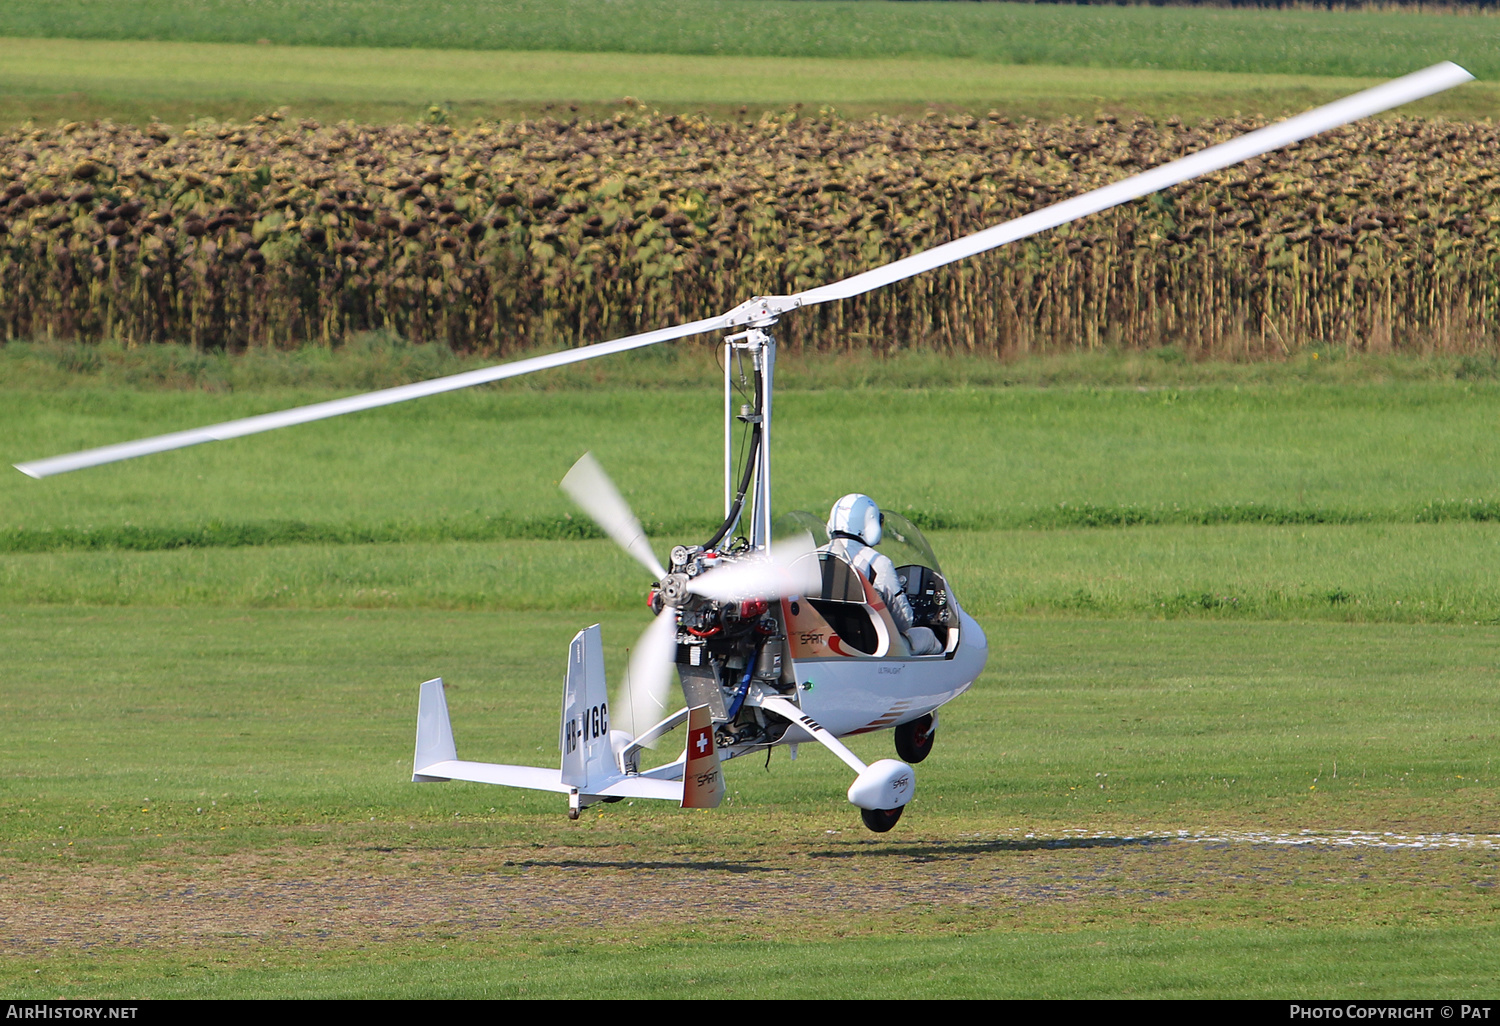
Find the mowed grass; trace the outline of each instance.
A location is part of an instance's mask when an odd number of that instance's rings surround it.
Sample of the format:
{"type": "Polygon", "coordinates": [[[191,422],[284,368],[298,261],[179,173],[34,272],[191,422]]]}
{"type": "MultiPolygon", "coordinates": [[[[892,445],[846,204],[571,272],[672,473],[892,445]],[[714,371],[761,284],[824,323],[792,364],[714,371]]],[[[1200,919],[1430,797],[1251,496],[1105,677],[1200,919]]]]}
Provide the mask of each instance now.
{"type": "MultiPolygon", "coordinates": [[[[266,46],[247,44],[0,38],[0,119],[12,123],[107,117],[140,124],[154,117],[177,125],[203,117],[242,119],[280,107],[299,117],[377,122],[428,117],[435,105],[449,118],[502,118],[540,114],[597,116],[616,110],[627,96],[664,110],[701,111],[731,117],[743,109],[780,111],[797,105],[834,107],[848,117],[877,113],[918,115],[930,108],[1037,117],[1091,116],[1100,111],[1191,119],[1239,112],[1275,116],[1311,107],[1376,83],[1377,79],[1340,76],[996,64],[967,58],[831,58],[266,46]]],[[[1498,95],[1492,83],[1475,83],[1411,106],[1404,113],[1479,118],[1493,113],[1498,95]]]]}
{"type": "Polygon", "coordinates": [[[182,963],[120,965],[121,958],[70,959],[36,972],[30,986],[15,989],[14,994],[116,995],[156,999],[551,999],[578,988],[579,973],[588,974],[590,999],[659,1000],[711,991],[720,997],[799,999],[1123,999],[1235,998],[1273,1000],[1355,994],[1362,1000],[1399,998],[1484,1001],[1490,993],[1487,949],[1497,941],[1496,928],[1465,923],[1441,928],[1380,930],[1315,927],[1275,932],[1235,927],[1189,931],[1127,925],[1082,928],[1059,934],[1000,930],[956,936],[842,938],[837,942],[687,938],[626,945],[538,940],[467,945],[451,940],[410,943],[388,951],[389,962],[324,952],[313,964],[284,952],[269,951],[259,967],[219,953],[195,953],[182,963]]]}
{"type": "MultiPolygon", "coordinates": [[[[1500,622],[1500,523],[1431,524],[1155,526],[1115,530],[932,532],[930,537],[962,604],[980,619],[1022,613],[1150,618],[1281,619],[1493,625],[1500,622]]],[[[372,545],[314,544],[140,551],[58,551],[0,556],[0,590],[7,602],[78,606],[179,606],[266,609],[435,609],[588,613],[642,609],[650,581],[639,566],[606,541],[507,540],[488,542],[414,542],[372,545]]]]}
{"type": "MultiPolygon", "coordinates": [[[[1495,54],[1500,22],[1492,16],[1399,12],[1264,11],[989,3],[833,3],[630,0],[611,4],[400,0],[286,2],[70,0],[62,3],[21,0],[0,10],[0,123],[106,118],[181,123],[204,117],[239,120],[281,106],[299,117],[380,122],[430,116],[504,118],[542,114],[600,116],[630,97],[667,110],[734,116],[802,105],[835,107],[847,115],[917,115],[930,108],[1048,118],[1100,113],[1188,118],[1293,112],[1441,60],[1457,60],[1484,80],[1500,74],[1495,54]]],[[[1496,108],[1496,86],[1482,81],[1406,108],[1406,113],[1488,118],[1496,108]]]]}
{"type": "MultiPolygon", "coordinates": [[[[1434,502],[1490,502],[1495,383],[1457,366],[1312,361],[1239,370],[1136,357],[1014,365],[852,360],[841,366],[787,358],[775,432],[778,505],[821,508],[851,487],[969,526],[931,531],[956,590],[987,630],[991,659],[974,689],[943,710],[936,753],[918,768],[918,798],[892,834],[869,835],[844,797],[848,771],[821,749],[729,763],[726,807],[706,813],[622,802],[570,823],[557,796],[464,784],[408,783],[417,683],[444,677],[461,758],[552,766],[564,653],[574,631],[600,621],[612,680],[647,622],[643,573],[602,538],[444,538],[481,521],[557,530],[569,511],[553,483],[583,448],[594,448],[647,519],[695,535],[720,502],[717,369],[689,354],[521,387],[498,388],[36,482],[13,472],[0,482],[0,528],[52,547],[0,555],[0,878],[0,993],[8,997],[549,997],[582,974],[599,997],[694,993],[706,985],[744,996],[1490,997],[1497,916],[1495,629],[1500,523],[1416,518],[1434,502]],[[215,545],[140,552],[108,545],[111,530],[210,526],[215,519],[242,525],[294,522],[393,529],[387,544],[215,545]],[[1049,517],[1064,503],[1161,513],[1248,504],[1349,514],[1341,523],[1176,523],[1083,529],[1049,517]],[[69,548],[67,529],[84,529],[101,547],[69,548]],[[1353,830],[1390,838],[1341,845],[1353,830]]],[[[225,366],[179,353],[101,354],[94,374],[66,375],[72,349],[9,358],[2,437],[7,461],[314,400],[420,368],[420,354],[393,351],[225,366]]],[[[851,740],[865,760],[891,757],[889,733],[851,740]]]]}
{"type": "MultiPolygon", "coordinates": [[[[859,489],[928,526],[952,582],[972,611],[990,616],[1021,612],[1481,623],[1500,618],[1493,573],[1500,536],[1494,424],[1500,393],[1492,381],[1428,378],[1353,381],[1284,369],[1281,379],[1171,386],[893,387],[901,375],[939,375],[930,364],[865,368],[873,377],[856,389],[827,388],[838,361],[788,359],[774,436],[777,509],[825,510],[838,495],[859,489]],[[866,425],[852,445],[849,424],[866,425]]],[[[722,500],[716,370],[689,355],[623,364],[617,380],[564,379],[555,391],[500,387],[36,481],[13,472],[0,477],[0,586],[13,603],[277,608],[635,609],[648,582],[563,496],[556,483],[583,451],[595,451],[664,550],[712,531],[722,500]]],[[[0,454],[8,463],[340,395],[334,390],[252,386],[221,393],[113,385],[99,377],[95,386],[11,390],[0,414],[0,454]]],[[[342,373],[401,374],[371,357],[348,353],[342,373]]]]}
{"type": "Polygon", "coordinates": [[[606,5],[583,0],[307,0],[11,0],[0,12],[0,36],[364,47],[857,59],[901,57],[959,58],[1005,64],[1367,77],[1391,77],[1440,60],[1458,60],[1483,78],[1500,72],[1494,44],[1500,24],[1492,15],[1397,11],[1233,10],[1197,7],[1085,6],[998,3],[798,2],[794,0],[617,0],[606,5]]]}
{"type": "MultiPolygon", "coordinates": [[[[1013,617],[990,623],[991,665],[974,690],[944,711],[936,754],[919,768],[918,798],[893,834],[868,835],[842,797],[848,773],[823,751],[729,764],[730,804],[703,814],[624,803],[569,823],[556,796],[406,781],[417,680],[443,673],[463,757],[550,764],[562,651],[576,625],[554,615],[410,611],[322,612],[7,608],[0,619],[7,640],[0,784],[7,903],[0,915],[0,991],[9,996],[497,996],[546,994],[565,966],[594,978],[596,996],[629,996],[705,980],[763,995],[1280,996],[1485,996],[1494,985],[1485,951],[1495,933],[1497,853],[1487,848],[1293,847],[1252,843],[1248,834],[1364,830],[1402,835],[1492,831],[1498,792],[1490,763],[1497,729],[1492,631],[1451,626],[1159,623],[1013,617]],[[1176,830],[1235,841],[1168,840],[1176,830]]],[[[637,618],[605,615],[606,659],[618,667],[637,618]]],[[[864,759],[889,756],[888,734],[854,739],[864,759]]]]}
{"type": "MultiPolygon", "coordinates": [[[[872,381],[861,387],[835,388],[837,360],[826,386],[780,389],[773,446],[777,509],[824,509],[839,495],[856,489],[936,527],[975,529],[1073,524],[1071,509],[1133,511],[1162,520],[1245,507],[1248,519],[1421,520],[1436,502],[1483,510],[1500,496],[1500,444],[1491,428],[1500,409],[1500,388],[1491,380],[1416,380],[1348,382],[1291,376],[1269,383],[1094,387],[990,387],[872,381]]],[[[444,537],[444,526],[492,521],[560,525],[575,511],[556,483],[584,451],[592,450],[619,482],[642,519],[676,534],[714,525],[722,507],[722,395],[697,364],[679,365],[669,351],[628,371],[661,387],[612,386],[607,377],[549,393],[525,387],[477,390],[37,481],[12,471],[0,476],[0,530],[118,529],[293,521],[314,524],[410,527],[413,541],[444,537]],[[672,386],[679,372],[693,387],[672,386]]],[[[219,393],[103,386],[55,389],[11,388],[0,405],[0,460],[8,464],[327,399],[349,391],[276,387],[219,393]]],[[[795,358],[786,360],[788,385],[796,386],[795,358]]]]}

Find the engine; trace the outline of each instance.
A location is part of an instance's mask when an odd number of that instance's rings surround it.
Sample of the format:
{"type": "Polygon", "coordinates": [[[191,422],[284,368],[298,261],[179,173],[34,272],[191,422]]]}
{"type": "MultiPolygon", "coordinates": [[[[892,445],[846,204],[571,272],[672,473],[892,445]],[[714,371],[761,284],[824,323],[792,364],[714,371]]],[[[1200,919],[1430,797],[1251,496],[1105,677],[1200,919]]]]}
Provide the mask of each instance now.
{"type": "Polygon", "coordinates": [[[688,582],[712,569],[748,557],[750,547],[742,540],[718,551],[697,546],[675,546],[670,554],[670,571],[651,593],[650,604],[655,613],[677,609],[677,666],[688,706],[708,706],[715,726],[716,742],[720,748],[775,744],[789,726],[784,720],[766,717],[759,708],[744,704],[752,686],[784,694],[793,690],[796,684],[784,675],[785,637],[778,603],[756,598],[733,601],[709,600],[690,591],[688,582]]]}

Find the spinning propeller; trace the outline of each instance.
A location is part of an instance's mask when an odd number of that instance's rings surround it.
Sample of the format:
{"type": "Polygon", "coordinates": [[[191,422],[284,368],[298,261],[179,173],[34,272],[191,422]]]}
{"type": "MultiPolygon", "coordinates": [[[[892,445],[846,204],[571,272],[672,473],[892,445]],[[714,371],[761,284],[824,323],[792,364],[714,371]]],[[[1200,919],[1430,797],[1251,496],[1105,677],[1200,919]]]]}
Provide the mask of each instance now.
{"type": "Polygon", "coordinates": [[[586,452],[560,482],[562,488],[597,525],[657,579],[665,605],[658,616],[643,632],[632,655],[618,706],[629,710],[631,732],[637,734],[669,715],[667,700],[677,653],[678,611],[695,597],[722,602],[778,599],[817,591],[821,581],[817,560],[808,557],[816,552],[810,534],[772,544],[767,551],[720,565],[695,576],[680,572],[668,573],[652,551],[638,519],[592,454],[586,452]]]}

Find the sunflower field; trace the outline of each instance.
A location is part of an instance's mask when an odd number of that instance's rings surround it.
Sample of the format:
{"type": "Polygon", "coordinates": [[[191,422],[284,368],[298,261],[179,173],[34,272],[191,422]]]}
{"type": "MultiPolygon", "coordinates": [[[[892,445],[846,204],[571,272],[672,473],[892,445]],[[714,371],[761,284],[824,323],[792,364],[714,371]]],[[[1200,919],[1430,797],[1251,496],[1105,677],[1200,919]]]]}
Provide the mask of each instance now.
{"type": "MultiPolygon", "coordinates": [[[[485,354],[584,343],[722,312],[754,294],[785,293],[844,277],[1081,193],[1259,126],[1251,119],[1158,123],[1100,118],[1049,123],[951,115],[854,121],[797,111],[752,120],[670,116],[628,105],[610,117],[452,125],[435,109],[429,122],[400,125],[319,124],[266,113],[243,125],[202,121],[183,127],[72,123],[0,134],[0,339],[168,342],[227,349],[332,344],[369,329],[485,354]]],[[[1323,344],[1363,351],[1494,351],[1500,316],[1500,136],[1493,124],[1393,118],[1369,121],[857,300],[810,310],[780,326],[783,343],[817,349],[925,348],[1006,354],[1174,344],[1205,356],[1256,358],[1323,344]]]]}

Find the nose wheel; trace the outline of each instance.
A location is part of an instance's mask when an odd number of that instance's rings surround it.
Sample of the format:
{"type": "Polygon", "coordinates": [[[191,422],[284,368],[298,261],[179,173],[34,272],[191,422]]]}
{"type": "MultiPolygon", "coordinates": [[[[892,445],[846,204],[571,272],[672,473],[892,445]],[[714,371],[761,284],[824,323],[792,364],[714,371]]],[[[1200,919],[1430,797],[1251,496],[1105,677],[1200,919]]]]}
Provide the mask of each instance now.
{"type": "Polygon", "coordinates": [[[894,730],[896,751],[904,762],[913,765],[921,762],[930,754],[935,740],[936,726],[935,717],[930,714],[899,726],[894,730]]]}
{"type": "Polygon", "coordinates": [[[860,809],[862,820],[867,828],[874,832],[881,833],[889,831],[901,817],[904,806],[891,809],[860,809]]]}

